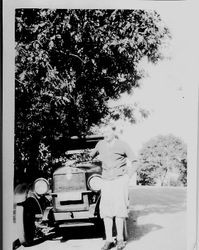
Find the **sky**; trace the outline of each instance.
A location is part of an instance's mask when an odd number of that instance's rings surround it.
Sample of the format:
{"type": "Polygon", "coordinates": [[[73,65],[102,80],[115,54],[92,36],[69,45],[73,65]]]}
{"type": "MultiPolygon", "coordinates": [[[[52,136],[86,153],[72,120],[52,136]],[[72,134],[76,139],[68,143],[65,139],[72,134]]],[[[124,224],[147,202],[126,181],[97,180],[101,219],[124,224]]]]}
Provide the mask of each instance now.
{"type": "Polygon", "coordinates": [[[188,10],[186,8],[178,9],[173,8],[165,9],[157,9],[157,10],[165,24],[167,25],[172,35],[172,38],[169,45],[164,51],[165,59],[156,65],[152,65],[145,60],[143,60],[139,66],[144,68],[148,75],[148,76],[142,79],[140,88],[136,88],[131,96],[125,95],[121,98],[120,103],[132,104],[136,103],[141,107],[149,110],[150,115],[147,119],[141,120],[136,124],[132,125],[119,122],[118,125],[123,128],[122,138],[127,141],[136,152],[142,147],[143,143],[153,137],[161,134],[162,135],[172,134],[180,138],[186,143],[189,139],[189,132],[191,128],[193,105],[197,105],[196,84],[196,79],[194,78],[196,70],[196,56],[194,48],[197,46],[197,38],[194,29],[193,21],[188,14],[188,10]]]}

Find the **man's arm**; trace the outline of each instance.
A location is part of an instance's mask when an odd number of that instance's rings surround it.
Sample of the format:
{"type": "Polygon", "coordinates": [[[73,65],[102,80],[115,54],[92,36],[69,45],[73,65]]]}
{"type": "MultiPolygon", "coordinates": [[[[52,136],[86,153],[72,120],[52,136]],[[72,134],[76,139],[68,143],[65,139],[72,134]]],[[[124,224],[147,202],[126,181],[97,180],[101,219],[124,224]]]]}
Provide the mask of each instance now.
{"type": "Polygon", "coordinates": [[[93,160],[99,153],[99,143],[101,142],[98,142],[95,147],[95,148],[91,150],[90,155],[92,159],[93,160]]]}
{"type": "Polygon", "coordinates": [[[138,167],[138,163],[136,157],[134,153],[128,144],[125,144],[125,150],[126,156],[130,163],[129,165],[131,165],[128,168],[128,174],[130,178],[136,173],[134,172],[137,172],[138,167]]]}

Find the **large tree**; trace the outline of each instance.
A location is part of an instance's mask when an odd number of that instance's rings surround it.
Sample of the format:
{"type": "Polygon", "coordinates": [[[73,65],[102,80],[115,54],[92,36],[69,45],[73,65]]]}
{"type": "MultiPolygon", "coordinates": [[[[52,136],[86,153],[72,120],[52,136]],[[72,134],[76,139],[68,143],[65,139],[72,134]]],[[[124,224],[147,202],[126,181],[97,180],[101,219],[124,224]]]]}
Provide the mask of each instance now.
{"type": "Polygon", "coordinates": [[[152,185],[156,184],[157,180],[161,180],[161,185],[165,185],[165,178],[168,173],[178,172],[179,176],[178,182],[186,185],[187,171],[187,147],[185,143],[181,139],[173,135],[161,136],[162,135],[155,137],[150,140],[144,145],[139,154],[139,163],[138,180],[140,184],[147,185],[152,185]]]}
{"type": "Polygon", "coordinates": [[[160,17],[155,11],[133,10],[69,10],[47,9],[17,9],[16,13],[15,34],[16,45],[15,98],[15,165],[17,170],[21,169],[21,174],[27,171],[36,173],[36,169],[39,169],[40,149],[42,143],[47,146],[54,157],[56,153],[55,142],[69,137],[73,135],[83,136],[88,133],[92,125],[100,123],[101,119],[111,113],[106,102],[110,99],[118,99],[123,92],[130,92],[132,88],[138,86],[138,81],[142,75],[139,71],[138,64],[145,55],[149,60],[155,63],[162,57],[160,48],[169,35],[169,31],[163,24],[160,17]]]}

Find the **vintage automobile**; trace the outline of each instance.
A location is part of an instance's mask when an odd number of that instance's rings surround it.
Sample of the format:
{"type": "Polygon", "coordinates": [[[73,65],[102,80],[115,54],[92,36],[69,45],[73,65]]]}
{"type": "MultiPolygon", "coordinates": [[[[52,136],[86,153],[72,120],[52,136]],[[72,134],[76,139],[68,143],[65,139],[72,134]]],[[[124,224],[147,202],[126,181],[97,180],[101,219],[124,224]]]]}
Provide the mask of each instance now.
{"type": "MultiPolygon", "coordinates": [[[[21,184],[16,187],[15,192],[16,219],[18,238],[21,244],[26,245],[34,244],[35,241],[54,232],[57,228],[68,227],[78,227],[91,226],[95,229],[103,233],[103,224],[99,214],[100,191],[101,177],[101,167],[99,161],[88,161],[80,162],[68,160],[63,166],[55,170],[51,180],[51,184],[44,178],[38,178],[31,185],[21,184]]],[[[103,137],[90,136],[79,142],[78,138],[71,139],[72,154],[75,154],[75,151],[84,150],[87,148],[93,148],[99,140],[103,139],[103,137]]],[[[67,152],[71,153],[71,150],[67,150],[67,152]]]]}

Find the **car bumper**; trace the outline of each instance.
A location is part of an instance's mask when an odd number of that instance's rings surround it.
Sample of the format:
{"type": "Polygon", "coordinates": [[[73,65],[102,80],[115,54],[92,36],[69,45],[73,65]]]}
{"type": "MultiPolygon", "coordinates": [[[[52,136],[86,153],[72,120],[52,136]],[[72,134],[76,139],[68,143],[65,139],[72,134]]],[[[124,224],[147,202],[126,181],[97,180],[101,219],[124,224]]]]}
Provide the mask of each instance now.
{"type": "Polygon", "coordinates": [[[83,219],[88,219],[95,218],[93,211],[89,210],[90,211],[78,211],[74,212],[76,211],[70,212],[56,212],[52,213],[54,214],[54,220],[57,221],[61,221],[70,220],[68,221],[83,219]]]}

